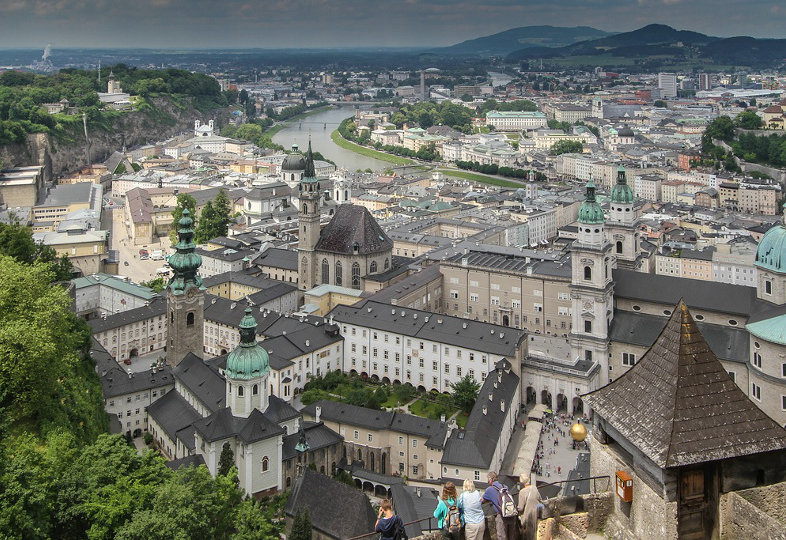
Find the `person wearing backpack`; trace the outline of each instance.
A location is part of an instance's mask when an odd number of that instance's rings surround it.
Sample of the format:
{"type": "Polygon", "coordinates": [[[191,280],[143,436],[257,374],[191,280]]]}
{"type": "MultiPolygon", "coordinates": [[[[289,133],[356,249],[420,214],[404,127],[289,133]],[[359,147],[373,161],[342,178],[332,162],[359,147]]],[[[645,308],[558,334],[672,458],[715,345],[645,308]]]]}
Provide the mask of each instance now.
{"type": "Polygon", "coordinates": [[[441,497],[433,514],[438,521],[437,526],[442,530],[444,538],[452,540],[459,540],[462,524],[460,512],[457,506],[457,491],[455,485],[451,482],[447,482],[443,488],[441,497]]]}
{"type": "Polygon", "coordinates": [[[497,536],[498,540],[518,540],[518,512],[512,496],[509,492],[508,487],[498,481],[498,477],[496,471],[490,471],[487,476],[489,486],[485,491],[483,495],[483,500],[490,502],[493,506],[496,514],[495,519],[497,536]]]}
{"type": "Polygon", "coordinates": [[[458,506],[460,512],[463,517],[466,540],[482,540],[484,535],[485,527],[485,517],[482,505],[482,496],[481,492],[477,490],[472,480],[466,479],[463,484],[463,491],[459,497],[458,506]]]}
{"type": "Polygon", "coordinates": [[[375,525],[375,531],[380,533],[380,540],[408,540],[404,527],[402,519],[393,513],[391,501],[388,498],[381,501],[378,518],[375,525]]]}

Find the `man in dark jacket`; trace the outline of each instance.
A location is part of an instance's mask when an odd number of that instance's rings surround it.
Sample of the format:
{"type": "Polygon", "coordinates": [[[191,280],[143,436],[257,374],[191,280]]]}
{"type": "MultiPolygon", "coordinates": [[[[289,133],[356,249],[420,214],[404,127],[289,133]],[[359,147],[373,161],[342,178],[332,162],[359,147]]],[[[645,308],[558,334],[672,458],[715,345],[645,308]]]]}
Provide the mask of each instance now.
{"type": "Polygon", "coordinates": [[[400,517],[393,513],[391,501],[388,499],[384,499],[381,503],[378,518],[375,525],[375,532],[381,533],[380,540],[394,540],[396,537],[397,524],[403,532],[403,523],[400,517]]]}

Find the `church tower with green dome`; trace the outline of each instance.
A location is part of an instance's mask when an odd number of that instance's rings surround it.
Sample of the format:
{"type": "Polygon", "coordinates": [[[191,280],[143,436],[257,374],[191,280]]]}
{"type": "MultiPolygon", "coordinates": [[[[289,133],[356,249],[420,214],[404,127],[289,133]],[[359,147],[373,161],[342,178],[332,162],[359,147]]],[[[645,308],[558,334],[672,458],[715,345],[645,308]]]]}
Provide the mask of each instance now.
{"type": "Polygon", "coordinates": [[[189,210],[185,209],[178,223],[178,243],[174,246],[176,251],[168,260],[173,273],[166,287],[168,316],[167,321],[168,340],[166,355],[167,365],[177,366],[189,352],[202,359],[203,354],[204,298],[205,288],[198,274],[202,261],[201,256],[195,252],[193,221],[189,210]]]}
{"type": "Polygon", "coordinates": [[[761,239],[757,248],[754,264],[758,271],[757,298],[778,305],[786,304],[786,222],[786,213],[783,221],[768,230],[761,239]]]}
{"type": "Polygon", "coordinates": [[[634,207],[634,193],[627,183],[625,170],[621,165],[618,170],[617,180],[611,191],[610,197],[609,218],[606,224],[607,234],[612,246],[612,251],[616,259],[616,268],[635,270],[640,263],[637,259],[639,254],[639,237],[638,233],[639,219],[634,207]]]}
{"type": "Polygon", "coordinates": [[[239,326],[240,332],[240,344],[228,354],[225,372],[226,382],[226,404],[232,411],[233,416],[247,418],[256,408],[263,412],[268,408],[269,398],[268,375],[270,371],[269,355],[265,349],[257,343],[256,336],[257,323],[252,314],[251,308],[247,307],[239,326]]]}
{"type": "Polygon", "coordinates": [[[605,218],[603,210],[596,200],[594,183],[591,179],[587,184],[585,199],[579,210],[578,219],[578,237],[571,247],[572,275],[571,287],[572,313],[571,331],[569,337],[571,348],[571,357],[574,362],[586,364],[586,370],[595,364],[601,366],[590,385],[593,390],[608,383],[608,330],[613,314],[613,282],[612,277],[613,257],[611,253],[611,245],[605,234],[605,218]]]}

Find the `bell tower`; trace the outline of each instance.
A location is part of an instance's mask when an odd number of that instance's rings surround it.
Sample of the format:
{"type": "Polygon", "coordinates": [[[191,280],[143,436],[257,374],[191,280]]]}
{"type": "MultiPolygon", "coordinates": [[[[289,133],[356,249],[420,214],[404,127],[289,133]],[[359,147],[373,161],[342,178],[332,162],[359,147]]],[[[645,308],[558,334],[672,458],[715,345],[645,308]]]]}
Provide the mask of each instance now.
{"type": "Polygon", "coordinates": [[[616,185],[611,189],[609,219],[606,224],[608,231],[608,236],[612,246],[612,252],[616,259],[616,267],[619,268],[635,270],[637,263],[639,238],[638,233],[639,220],[634,207],[634,195],[626,180],[625,170],[621,165],[618,170],[616,185]]]}
{"type": "Polygon", "coordinates": [[[193,221],[189,210],[185,209],[178,223],[178,242],[175,247],[176,251],[169,259],[169,263],[174,273],[167,285],[167,320],[168,340],[166,360],[170,366],[177,366],[189,352],[201,358],[203,357],[204,296],[205,288],[198,273],[202,260],[200,255],[195,252],[193,221]]]}
{"type": "Polygon", "coordinates": [[[579,362],[587,362],[590,366],[596,363],[600,366],[599,375],[590,382],[591,388],[595,389],[608,383],[608,330],[613,314],[613,290],[611,245],[605,237],[604,225],[605,221],[603,210],[596,200],[594,183],[591,179],[586,186],[586,197],[580,208],[578,218],[578,239],[572,244],[572,279],[570,288],[572,304],[572,324],[570,338],[572,360],[579,362]]]}
{"type": "Polygon", "coordinates": [[[305,170],[298,186],[300,206],[299,211],[299,240],[298,244],[299,258],[299,288],[303,291],[308,290],[316,286],[315,254],[314,250],[320,236],[320,185],[316,176],[311,144],[309,140],[305,170]]]}

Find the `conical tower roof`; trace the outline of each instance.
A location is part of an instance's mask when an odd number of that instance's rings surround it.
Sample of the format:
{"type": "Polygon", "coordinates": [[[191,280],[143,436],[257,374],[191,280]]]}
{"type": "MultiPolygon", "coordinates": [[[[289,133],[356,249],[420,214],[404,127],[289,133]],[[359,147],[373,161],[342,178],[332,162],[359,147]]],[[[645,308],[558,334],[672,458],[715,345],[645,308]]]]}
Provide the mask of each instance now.
{"type": "Polygon", "coordinates": [[[640,361],[622,376],[602,388],[583,396],[586,403],[611,426],[661,468],[677,467],[777,450],[786,449],[786,431],[754,404],[730,377],[699,331],[686,305],[681,299],[662,332],[640,361]]]}
{"type": "Polygon", "coordinates": [[[305,169],[303,175],[303,180],[309,179],[310,180],[316,181],[316,175],[313,155],[311,143],[311,140],[309,139],[308,149],[306,154],[305,169]]]}

